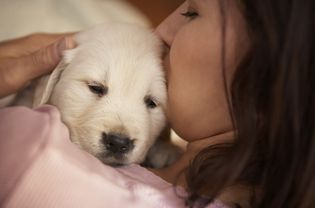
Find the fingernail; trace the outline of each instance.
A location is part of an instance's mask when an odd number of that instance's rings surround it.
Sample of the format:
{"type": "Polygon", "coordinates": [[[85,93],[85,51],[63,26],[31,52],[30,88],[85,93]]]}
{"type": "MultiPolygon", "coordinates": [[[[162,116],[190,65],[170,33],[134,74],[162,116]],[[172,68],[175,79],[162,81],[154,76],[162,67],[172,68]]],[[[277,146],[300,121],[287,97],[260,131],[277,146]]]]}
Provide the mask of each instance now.
{"type": "Polygon", "coordinates": [[[75,43],[73,39],[70,37],[67,36],[63,38],[58,42],[58,51],[61,57],[63,51],[69,49],[71,49],[75,47],[75,43]]]}

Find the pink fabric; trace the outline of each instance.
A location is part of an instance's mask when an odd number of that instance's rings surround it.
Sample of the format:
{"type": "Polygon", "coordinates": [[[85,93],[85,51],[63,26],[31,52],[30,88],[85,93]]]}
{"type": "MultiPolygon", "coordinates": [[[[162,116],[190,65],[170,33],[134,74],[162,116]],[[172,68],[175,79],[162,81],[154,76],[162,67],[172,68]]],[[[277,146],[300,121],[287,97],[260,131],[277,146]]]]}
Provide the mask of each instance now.
{"type": "MultiPolygon", "coordinates": [[[[55,207],[79,208],[116,207],[129,207],[146,208],[150,207],[165,208],[185,207],[184,200],[175,194],[173,186],[139,165],[132,165],[120,168],[114,168],[105,165],[89,154],[81,150],[69,141],[69,132],[60,120],[60,116],[56,108],[47,105],[34,110],[23,107],[13,107],[0,110],[0,207],[50,208],[55,207]]],[[[207,208],[219,208],[224,207],[220,202],[214,202],[207,208]]],[[[178,188],[178,194],[182,196],[186,194],[183,189],[178,188]]]]}

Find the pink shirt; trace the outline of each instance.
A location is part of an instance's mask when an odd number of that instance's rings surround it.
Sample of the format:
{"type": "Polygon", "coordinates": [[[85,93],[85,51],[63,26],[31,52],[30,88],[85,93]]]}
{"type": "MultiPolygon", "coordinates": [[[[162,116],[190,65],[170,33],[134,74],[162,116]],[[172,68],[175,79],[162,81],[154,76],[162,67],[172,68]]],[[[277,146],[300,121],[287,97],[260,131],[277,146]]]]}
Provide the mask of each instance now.
{"type": "MultiPolygon", "coordinates": [[[[186,196],[185,191],[181,188],[177,188],[177,195],[174,191],[173,186],[139,165],[132,165],[120,168],[114,168],[103,164],[91,155],[81,150],[69,141],[69,132],[60,119],[60,115],[55,107],[46,105],[34,110],[23,107],[13,107],[0,110],[0,207],[51,208],[74,208],[128,207],[147,208],[151,207],[166,208],[185,207],[184,200],[179,196],[186,196]]],[[[221,208],[226,207],[217,201],[206,207],[211,208],[221,208]]]]}

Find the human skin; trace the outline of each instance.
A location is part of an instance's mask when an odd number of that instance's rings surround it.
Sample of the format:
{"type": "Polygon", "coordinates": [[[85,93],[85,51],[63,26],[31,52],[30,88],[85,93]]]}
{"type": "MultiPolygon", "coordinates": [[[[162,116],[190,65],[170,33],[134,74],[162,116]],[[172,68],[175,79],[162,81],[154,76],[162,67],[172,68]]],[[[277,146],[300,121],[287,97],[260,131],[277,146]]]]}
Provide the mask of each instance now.
{"type": "MultiPolygon", "coordinates": [[[[182,138],[188,142],[187,149],[180,160],[172,166],[165,169],[152,171],[170,182],[176,183],[185,187],[185,183],[184,179],[176,180],[180,172],[187,167],[190,160],[202,149],[210,145],[233,139],[233,128],[229,112],[227,98],[230,94],[225,92],[222,59],[223,42],[222,25],[223,19],[218,0],[193,0],[186,1],[156,28],[156,32],[165,43],[166,51],[164,61],[167,79],[168,93],[168,119],[173,130],[182,138]],[[186,12],[186,16],[181,14],[186,12]]],[[[244,55],[248,46],[248,37],[245,28],[245,23],[238,6],[234,0],[227,0],[224,6],[225,10],[225,45],[224,49],[225,57],[225,73],[227,89],[230,87],[233,75],[241,59],[244,55]]]]}
{"type": "Polygon", "coordinates": [[[75,44],[71,37],[73,34],[33,34],[28,36],[16,39],[0,42],[0,98],[15,93],[25,87],[29,81],[44,74],[49,73],[57,64],[61,60],[63,50],[73,48],[75,44]]]}

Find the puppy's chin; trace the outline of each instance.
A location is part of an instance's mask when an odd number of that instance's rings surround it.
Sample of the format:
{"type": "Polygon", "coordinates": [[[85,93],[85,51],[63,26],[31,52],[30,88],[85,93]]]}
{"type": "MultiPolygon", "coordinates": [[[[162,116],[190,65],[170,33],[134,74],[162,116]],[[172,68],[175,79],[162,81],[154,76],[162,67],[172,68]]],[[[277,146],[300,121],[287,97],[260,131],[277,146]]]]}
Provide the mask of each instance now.
{"type": "Polygon", "coordinates": [[[105,152],[100,154],[94,155],[105,164],[115,167],[127,165],[132,163],[127,159],[129,157],[126,155],[116,155],[109,153],[107,153],[105,152]]]}
{"type": "Polygon", "coordinates": [[[114,163],[107,163],[103,162],[104,164],[114,167],[121,167],[129,164],[114,163]]]}
{"type": "Polygon", "coordinates": [[[75,136],[73,135],[76,135],[73,130],[72,133],[70,137],[71,142],[81,149],[89,153],[100,160],[102,163],[115,167],[121,166],[128,165],[132,163],[139,163],[139,161],[131,161],[129,157],[129,154],[115,154],[105,151],[103,145],[97,145],[92,148],[91,144],[88,144],[81,142],[82,140],[75,136]]]}

